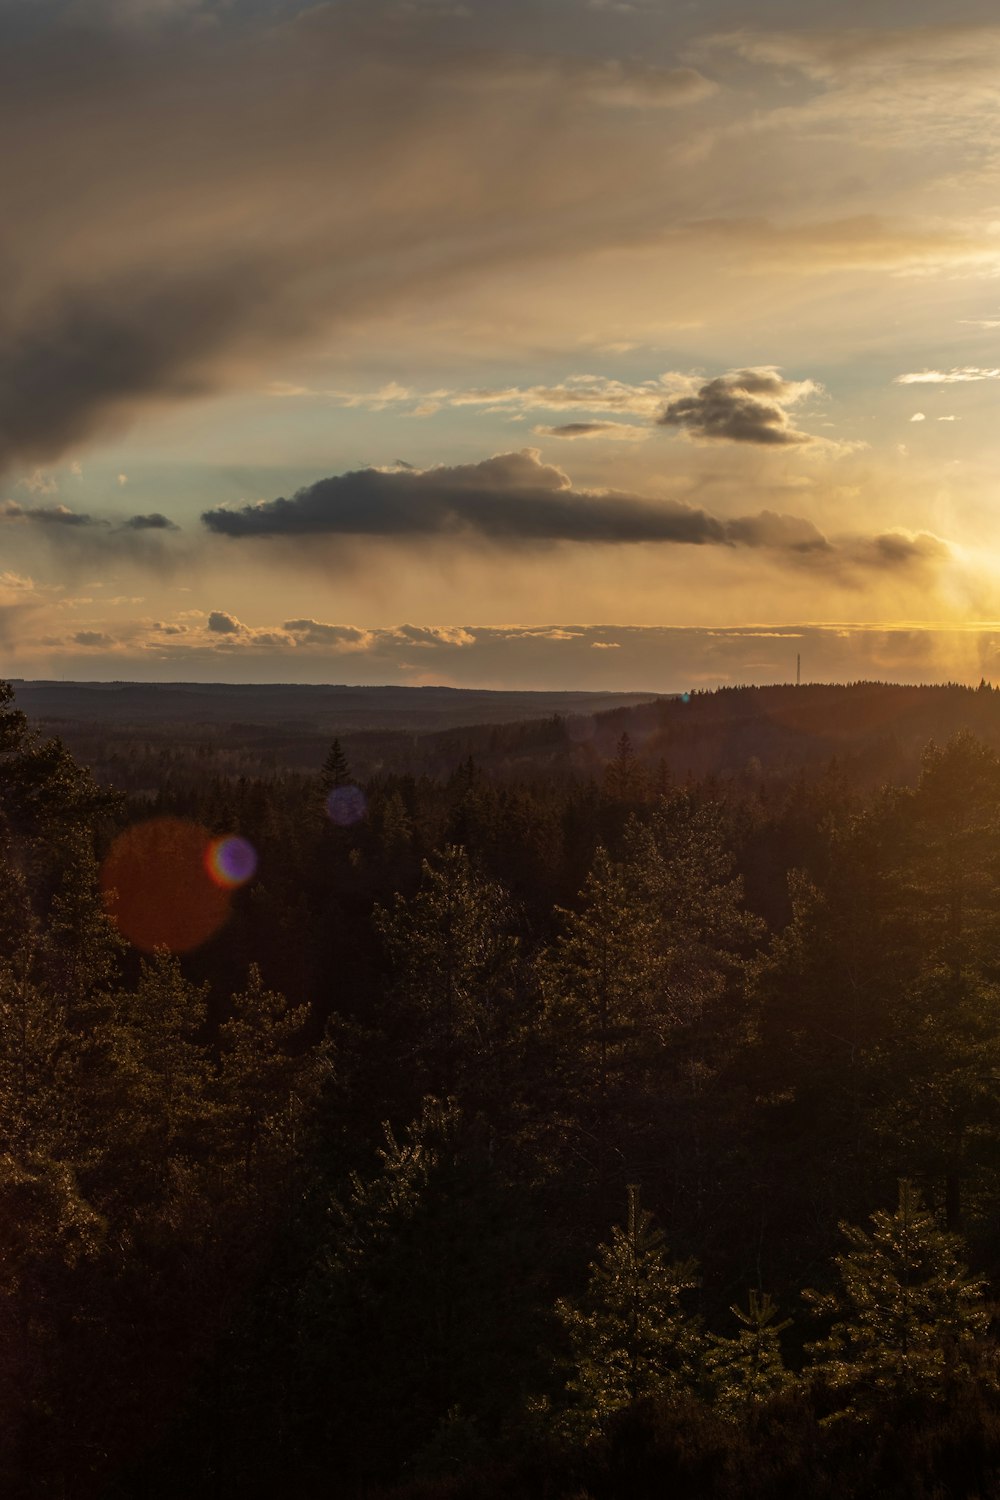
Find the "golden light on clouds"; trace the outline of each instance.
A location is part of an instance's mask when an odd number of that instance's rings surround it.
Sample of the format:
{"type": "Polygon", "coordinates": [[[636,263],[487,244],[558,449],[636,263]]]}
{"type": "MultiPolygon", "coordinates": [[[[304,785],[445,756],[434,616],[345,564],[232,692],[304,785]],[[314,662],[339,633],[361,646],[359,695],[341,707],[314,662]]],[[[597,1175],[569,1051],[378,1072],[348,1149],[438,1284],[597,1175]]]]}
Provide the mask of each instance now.
{"type": "Polygon", "coordinates": [[[0,16],[0,115],[20,144],[0,167],[8,224],[0,369],[0,531],[6,544],[0,635],[19,674],[413,680],[481,672],[483,681],[670,687],[691,673],[777,673],[783,661],[747,630],[856,619],[856,631],[821,638],[832,675],[977,669],[958,638],[990,657],[1000,546],[994,502],[1000,249],[994,194],[1000,29],[960,5],[945,23],[923,3],[882,7],[877,28],[858,27],[853,7],[828,5],[821,22],[778,0],[753,20],[736,0],[708,0],[695,10],[488,7],[219,3],[81,8],[43,0],[0,16]],[[538,635],[580,619],[653,632],[645,640],[538,635]]]}

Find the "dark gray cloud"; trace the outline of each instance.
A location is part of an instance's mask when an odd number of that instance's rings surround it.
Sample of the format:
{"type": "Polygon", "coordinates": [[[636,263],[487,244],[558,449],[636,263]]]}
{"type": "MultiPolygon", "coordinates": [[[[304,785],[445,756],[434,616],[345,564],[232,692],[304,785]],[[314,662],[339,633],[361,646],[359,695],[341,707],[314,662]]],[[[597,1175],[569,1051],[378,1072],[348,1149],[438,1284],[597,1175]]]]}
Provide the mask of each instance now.
{"type": "Polygon", "coordinates": [[[678,428],[695,438],[772,446],[804,445],[817,441],[812,436],[793,427],[786,407],[817,389],[812,382],[787,382],[774,368],[751,368],[732,372],[708,381],[693,394],[677,397],[667,404],[658,419],[659,425],[678,428]]]}
{"type": "Polygon", "coordinates": [[[555,426],[541,427],[536,427],[535,431],[542,435],[571,438],[587,436],[607,431],[613,428],[618,424],[603,422],[574,422],[555,426]]]}
{"type": "MultiPolygon", "coordinates": [[[[94,517],[88,513],[76,512],[61,504],[46,506],[25,507],[14,501],[6,501],[0,509],[0,520],[22,521],[43,526],[66,528],[109,528],[113,524],[109,520],[94,517]]],[[[117,530],[121,532],[166,531],[179,531],[179,526],[160,513],[134,515],[119,523],[117,530]]]]}
{"type": "Polygon", "coordinates": [[[243,625],[233,616],[223,611],[213,611],[208,615],[207,628],[212,634],[227,635],[236,635],[241,633],[244,629],[243,625]]]}
{"type": "MultiPolygon", "coordinates": [[[[532,543],[626,544],[635,543],[706,545],[767,550],[786,560],[891,569],[943,559],[949,549],[935,537],[889,533],[874,537],[828,539],[808,519],[770,511],[734,518],[718,518],[702,508],[674,500],[654,500],[630,494],[576,489],[563,469],[543,463],[535,449],[493,456],[477,463],[424,470],[368,468],[317,481],[291,496],[233,509],[222,507],[204,513],[201,520],[211,532],[228,538],[312,542],[324,537],[353,537],[388,540],[427,538],[488,541],[501,547],[532,543]]],[[[292,621],[286,629],[321,629],[312,621],[292,621]]]]}
{"type": "Polygon", "coordinates": [[[164,399],[191,398],[212,388],[211,358],[223,347],[237,347],[247,298],[264,293],[263,273],[247,264],[231,266],[225,273],[149,270],[120,284],[104,283],[57,293],[30,308],[20,321],[0,318],[0,468],[57,454],[88,438],[95,427],[111,428],[141,399],[154,395],[164,399]]]}
{"type": "Polygon", "coordinates": [[[367,638],[367,633],[357,627],[324,623],[307,618],[285,621],[282,629],[306,644],[355,646],[362,644],[367,638]]]}
{"type": "Polygon", "coordinates": [[[76,633],[72,638],[75,644],[92,648],[106,648],[115,644],[114,637],[97,631],[82,630],[76,633]]]}
{"type": "Polygon", "coordinates": [[[424,470],[383,470],[371,468],[323,479],[292,496],[233,510],[221,508],[206,512],[201,519],[212,532],[231,537],[311,537],[329,535],[394,538],[475,535],[499,542],[558,541],[605,543],[657,541],[699,544],[726,541],[724,525],[701,509],[673,501],[655,503],[633,496],[575,490],[562,470],[542,463],[531,450],[498,455],[477,463],[424,470]]]}
{"type": "Polygon", "coordinates": [[[569,440],[600,438],[634,441],[647,436],[647,429],[636,425],[622,422],[594,421],[580,421],[553,425],[536,425],[532,431],[537,435],[569,440]]]}
{"type": "Polygon", "coordinates": [[[144,515],[135,515],[129,518],[124,524],[124,528],[135,531],[154,530],[176,531],[180,530],[179,526],[161,513],[151,513],[144,515]]]}
{"type": "Polygon", "coordinates": [[[43,526],[67,527],[71,528],[106,527],[110,524],[106,521],[99,520],[86,513],[75,512],[62,505],[27,507],[23,507],[13,501],[6,501],[0,513],[0,519],[22,521],[43,526]]]}

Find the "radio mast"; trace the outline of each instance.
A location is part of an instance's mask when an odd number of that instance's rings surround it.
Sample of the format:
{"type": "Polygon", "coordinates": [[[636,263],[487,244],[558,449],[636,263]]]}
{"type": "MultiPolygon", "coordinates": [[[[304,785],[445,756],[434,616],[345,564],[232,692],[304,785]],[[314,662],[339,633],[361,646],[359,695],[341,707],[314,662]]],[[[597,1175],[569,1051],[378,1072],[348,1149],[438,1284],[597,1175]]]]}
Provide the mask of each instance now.
{"type": "Polygon", "coordinates": [[[801,685],[801,653],[797,653],[796,687],[801,685]]]}

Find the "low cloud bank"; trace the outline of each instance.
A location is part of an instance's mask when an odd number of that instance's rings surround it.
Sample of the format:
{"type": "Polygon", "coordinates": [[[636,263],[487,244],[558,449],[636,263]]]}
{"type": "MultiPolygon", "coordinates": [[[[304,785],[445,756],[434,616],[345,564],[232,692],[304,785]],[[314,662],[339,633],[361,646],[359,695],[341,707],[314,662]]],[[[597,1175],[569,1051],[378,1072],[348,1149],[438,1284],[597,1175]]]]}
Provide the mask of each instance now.
{"type": "Polygon", "coordinates": [[[700,507],[673,500],[656,500],[621,492],[577,489],[563,469],[542,462],[536,449],[497,455],[476,463],[419,470],[409,466],[363,469],[319,480],[292,495],[237,508],[220,507],[205,512],[201,519],[210,532],[235,540],[276,540],[311,543],[322,537],[351,537],[387,540],[429,538],[479,540],[507,548],[528,543],[627,544],[643,543],[762,549],[791,560],[836,563],[888,570],[947,557],[948,549],[937,537],[893,532],[864,537],[826,538],[810,520],[766,510],[754,515],[723,519],[700,507]]]}
{"type": "Polygon", "coordinates": [[[364,626],[302,618],[260,627],[248,624],[226,610],[181,622],[137,621],[113,631],[96,622],[57,641],[47,639],[45,661],[72,676],[76,670],[92,675],[104,651],[103,675],[151,680],[448,684],[455,686],[530,688],[589,688],[668,692],[723,684],[794,681],[797,655],[802,655],[803,681],[848,681],[865,678],[914,682],[1000,680],[1000,633],[986,626],[946,627],[860,623],[699,627],[649,627],[607,624],[556,624],[549,626],[364,626]]]}

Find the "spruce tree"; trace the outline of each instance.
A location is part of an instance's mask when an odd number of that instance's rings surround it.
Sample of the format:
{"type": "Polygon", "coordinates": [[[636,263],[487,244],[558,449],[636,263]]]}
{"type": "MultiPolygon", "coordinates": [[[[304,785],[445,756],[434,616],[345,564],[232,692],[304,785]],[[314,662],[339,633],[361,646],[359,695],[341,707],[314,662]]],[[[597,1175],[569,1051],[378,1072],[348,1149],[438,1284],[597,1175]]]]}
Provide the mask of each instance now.
{"type": "Polygon", "coordinates": [[[779,1335],[792,1323],[790,1319],[777,1321],[778,1309],[770,1295],[750,1289],[747,1311],[734,1304],[730,1310],[742,1326],[735,1337],[709,1335],[709,1349],[705,1358],[706,1383],[717,1409],[727,1416],[738,1417],[750,1406],[762,1403],[794,1383],[794,1376],[785,1368],[779,1335]]]}
{"type": "Polygon", "coordinates": [[[320,787],[325,799],[335,789],[352,784],[353,778],[350,766],[341,745],[339,738],[335,738],[332,742],[320,773],[320,787]]]}
{"type": "Polygon", "coordinates": [[[976,1345],[988,1328],[989,1314],[984,1298],[984,1280],[971,1277],[959,1257],[960,1240],[940,1228],[913,1185],[900,1180],[897,1210],[874,1213],[870,1232],[848,1224],[840,1225],[850,1248],[835,1258],[841,1286],[828,1293],[806,1290],[802,1296],[819,1313],[835,1319],[827,1336],[810,1347],[815,1373],[840,1394],[846,1410],[865,1413],[887,1398],[921,1393],[941,1396],[955,1378],[984,1372],[982,1352],[976,1345]]]}
{"type": "Polygon", "coordinates": [[[614,758],[605,766],[604,791],[608,798],[621,802],[640,801],[647,790],[648,779],[645,770],[638,761],[631,739],[627,732],[623,732],[618,741],[614,758]]]}
{"type": "Polygon", "coordinates": [[[640,1398],[669,1396],[694,1387],[701,1350],[699,1320],[683,1308],[684,1295],[698,1286],[694,1261],[674,1262],[668,1259],[663,1231],[654,1228],[652,1215],[639,1207],[639,1187],[629,1185],[626,1225],[613,1227],[610,1243],[602,1244],[592,1265],[586,1293],[578,1304],[562,1298],[554,1311],[569,1340],[572,1372],[567,1387],[571,1399],[565,1422],[566,1431],[580,1436],[599,1430],[610,1415],[640,1398]]]}

